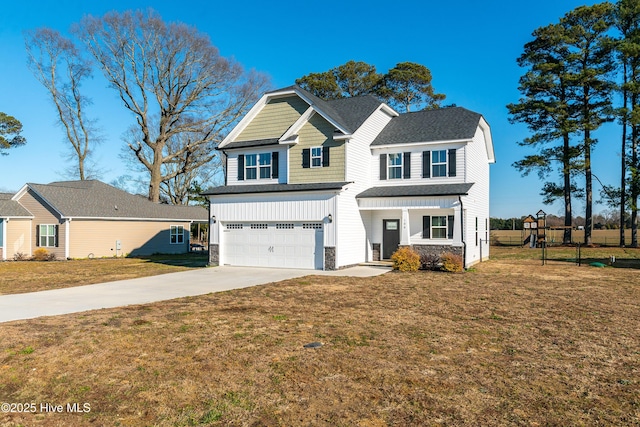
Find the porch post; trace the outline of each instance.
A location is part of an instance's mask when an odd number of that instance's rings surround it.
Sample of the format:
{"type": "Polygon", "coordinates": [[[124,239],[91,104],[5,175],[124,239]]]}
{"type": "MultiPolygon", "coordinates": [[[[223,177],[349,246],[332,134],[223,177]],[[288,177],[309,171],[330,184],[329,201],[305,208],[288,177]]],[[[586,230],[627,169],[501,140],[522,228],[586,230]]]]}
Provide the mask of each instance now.
{"type": "Polygon", "coordinates": [[[452,206],[454,210],[454,216],[453,239],[453,246],[462,246],[462,240],[461,217],[462,213],[461,208],[461,204],[459,201],[455,201],[452,206]]]}
{"type": "Polygon", "coordinates": [[[409,214],[407,208],[402,208],[401,232],[400,235],[400,246],[406,246],[410,245],[410,231],[409,214]]]}

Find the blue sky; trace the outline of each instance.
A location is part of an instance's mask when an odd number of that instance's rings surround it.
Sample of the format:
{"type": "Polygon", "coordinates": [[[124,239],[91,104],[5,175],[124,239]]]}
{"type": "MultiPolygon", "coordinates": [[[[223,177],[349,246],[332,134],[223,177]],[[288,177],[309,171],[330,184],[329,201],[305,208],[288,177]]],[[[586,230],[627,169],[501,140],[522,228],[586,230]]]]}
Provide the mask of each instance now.
{"type": "MultiPolygon", "coordinates": [[[[506,105],[519,99],[518,80],[523,71],[515,63],[534,29],[555,22],[568,11],[580,5],[598,3],[567,0],[540,0],[536,2],[495,1],[491,2],[463,1],[438,2],[428,1],[381,2],[377,0],[308,2],[292,1],[259,2],[247,1],[113,1],[60,0],[4,2],[0,16],[0,110],[17,118],[23,123],[27,145],[9,151],[9,156],[0,156],[0,191],[17,191],[25,182],[46,183],[63,178],[68,150],[62,130],[57,126],[54,108],[45,90],[27,69],[22,31],[47,26],[68,34],[68,28],[86,14],[101,15],[111,10],[155,8],[166,21],[180,21],[194,26],[206,33],[225,56],[234,56],[242,65],[270,74],[274,88],[289,86],[299,77],[309,73],[324,71],[353,59],[375,65],[380,73],[400,62],[409,61],[423,64],[431,70],[435,90],[447,95],[446,104],[453,103],[483,114],[491,126],[497,162],[491,169],[491,215],[495,217],[519,217],[544,209],[547,213],[562,214],[562,205],[545,206],[539,193],[541,184],[537,176],[521,177],[511,164],[531,152],[515,144],[528,135],[525,126],[509,124],[506,105]]],[[[86,85],[87,95],[94,99],[89,115],[98,118],[105,140],[96,150],[95,158],[103,171],[101,178],[106,183],[131,172],[119,157],[123,143],[121,137],[134,120],[97,70],[93,80],[86,85]]],[[[619,180],[619,128],[609,126],[595,136],[600,140],[595,152],[594,173],[606,184],[617,184],[619,180]]],[[[584,211],[579,202],[574,211],[578,216],[584,211]]]]}

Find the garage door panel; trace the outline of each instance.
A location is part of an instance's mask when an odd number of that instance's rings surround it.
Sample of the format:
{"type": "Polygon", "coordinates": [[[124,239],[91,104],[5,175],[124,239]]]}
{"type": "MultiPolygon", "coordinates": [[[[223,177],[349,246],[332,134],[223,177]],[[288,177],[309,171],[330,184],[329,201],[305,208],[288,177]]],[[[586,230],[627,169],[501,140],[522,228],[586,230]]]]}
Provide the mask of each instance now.
{"type": "Polygon", "coordinates": [[[230,265],[322,269],[324,256],[322,225],[318,223],[236,223],[234,224],[223,224],[222,249],[224,263],[230,265]]]}

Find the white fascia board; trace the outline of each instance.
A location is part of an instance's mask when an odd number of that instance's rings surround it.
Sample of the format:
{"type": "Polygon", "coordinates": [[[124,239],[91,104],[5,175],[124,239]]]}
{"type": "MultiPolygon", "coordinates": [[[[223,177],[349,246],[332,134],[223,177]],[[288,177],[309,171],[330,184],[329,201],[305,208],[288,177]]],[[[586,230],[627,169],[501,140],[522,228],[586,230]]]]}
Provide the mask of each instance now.
{"type": "Polygon", "coordinates": [[[456,140],[445,140],[437,141],[421,142],[403,143],[399,143],[380,145],[371,146],[372,150],[378,149],[382,149],[400,147],[409,147],[418,146],[425,145],[423,146],[446,144],[454,144],[454,143],[458,144],[462,143],[466,144],[472,142],[472,139],[460,139],[456,140]]]}
{"type": "Polygon", "coordinates": [[[342,140],[349,140],[353,138],[353,134],[345,134],[343,135],[335,135],[333,136],[333,140],[339,141],[342,140]]]}
{"type": "Polygon", "coordinates": [[[488,159],[489,163],[492,164],[496,162],[493,143],[492,138],[490,127],[486,120],[481,115],[479,126],[483,132],[484,136],[488,159]]]}
{"type": "Polygon", "coordinates": [[[8,221],[11,219],[33,219],[36,217],[32,215],[30,216],[0,216],[0,219],[4,219],[8,221]]]}
{"type": "Polygon", "coordinates": [[[294,94],[298,94],[293,90],[285,90],[287,91],[274,92],[263,95],[258,101],[240,121],[218,146],[219,149],[221,149],[234,140],[248,125],[260,112],[267,104],[272,99],[294,94]]]}
{"type": "Polygon", "coordinates": [[[382,103],[380,107],[381,110],[386,113],[393,117],[398,117],[400,114],[393,109],[391,107],[384,103],[382,103]]]}
{"type": "Polygon", "coordinates": [[[12,200],[19,201],[19,200],[23,195],[27,193],[28,189],[30,189],[39,197],[50,207],[59,215],[61,219],[65,219],[66,217],[42,195],[33,188],[27,184],[20,189],[20,190],[12,199],[12,200]]]}
{"type": "MultiPolygon", "coordinates": [[[[282,143],[286,143],[286,140],[294,135],[297,135],[302,126],[308,122],[315,114],[314,108],[310,106],[282,136],[278,142],[282,144],[282,143]]],[[[296,139],[296,143],[298,139],[296,136],[295,141],[296,139]]]]}

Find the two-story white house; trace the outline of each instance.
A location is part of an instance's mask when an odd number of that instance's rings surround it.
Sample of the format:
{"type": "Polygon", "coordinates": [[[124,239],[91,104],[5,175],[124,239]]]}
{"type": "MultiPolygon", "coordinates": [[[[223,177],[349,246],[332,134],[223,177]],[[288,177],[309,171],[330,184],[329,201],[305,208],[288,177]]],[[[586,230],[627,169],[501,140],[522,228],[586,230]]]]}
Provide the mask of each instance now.
{"type": "Polygon", "coordinates": [[[296,86],[266,93],[218,147],[226,160],[225,185],[206,191],[210,201],[210,263],[224,265],[288,267],[331,270],[369,261],[388,259],[399,246],[410,246],[420,253],[456,253],[462,256],[467,267],[489,256],[489,165],[495,161],[490,128],[482,115],[457,107],[401,114],[372,96],[325,101],[296,86]]]}

